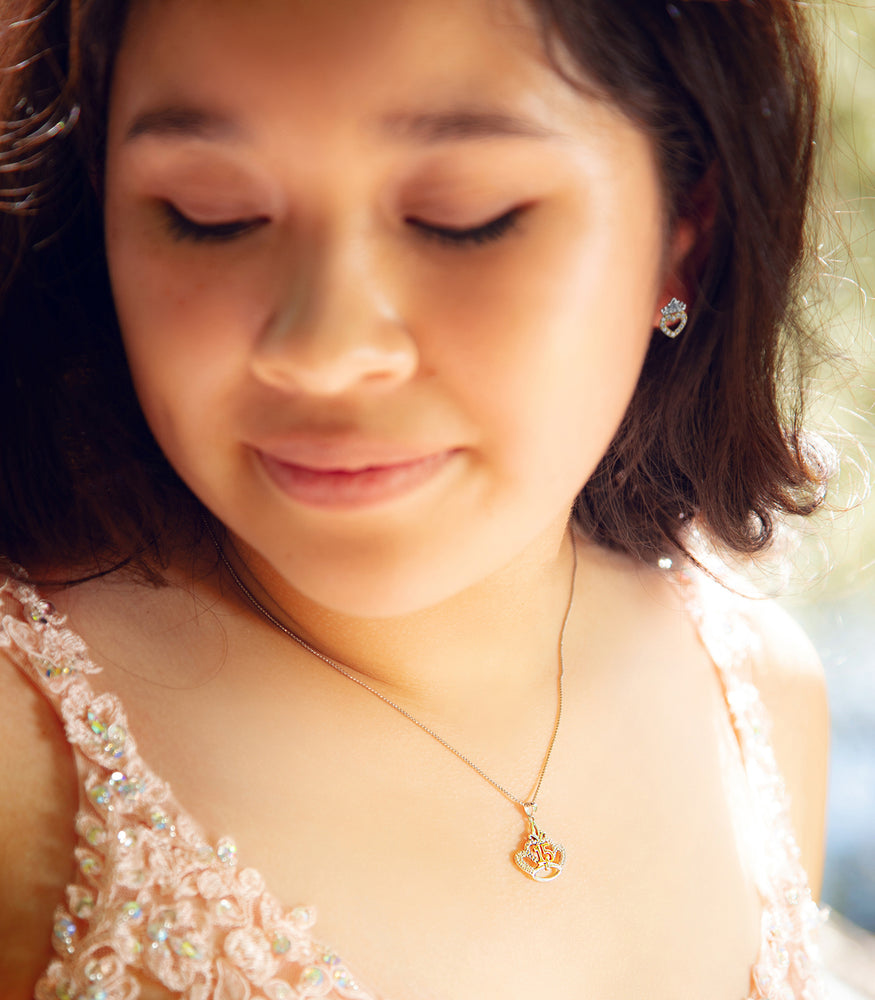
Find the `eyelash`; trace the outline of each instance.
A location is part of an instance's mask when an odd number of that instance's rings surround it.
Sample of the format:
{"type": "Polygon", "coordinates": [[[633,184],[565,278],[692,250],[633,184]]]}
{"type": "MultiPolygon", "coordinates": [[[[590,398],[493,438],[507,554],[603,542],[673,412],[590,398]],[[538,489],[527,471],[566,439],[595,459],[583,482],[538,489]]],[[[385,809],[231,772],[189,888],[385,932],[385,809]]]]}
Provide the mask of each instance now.
{"type": "MultiPolygon", "coordinates": [[[[172,237],[180,241],[225,243],[230,242],[259,228],[269,220],[260,217],[208,224],[198,223],[188,218],[169,202],[164,204],[167,225],[172,237]]],[[[466,229],[458,229],[434,226],[414,218],[404,220],[426,238],[452,247],[475,246],[497,241],[510,232],[517,224],[523,208],[515,208],[482,225],[466,229]]]]}
{"type": "Polygon", "coordinates": [[[163,207],[166,214],[166,220],[171,236],[180,241],[187,240],[194,242],[229,242],[259,228],[267,222],[266,218],[260,217],[209,224],[197,223],[186,216],[170,203],[165,203],[163,207]]]}
{"type": "Polygon", "coordinates": [[[482,225],[466,229],[456,229],[433,226],[416,219],[406,219],[408,223],[414,227],[426,238],[454,247],[485,244],[499,240],[515,228],[522,213],[523,208],[514,208],[508,212],[482,225]]]}

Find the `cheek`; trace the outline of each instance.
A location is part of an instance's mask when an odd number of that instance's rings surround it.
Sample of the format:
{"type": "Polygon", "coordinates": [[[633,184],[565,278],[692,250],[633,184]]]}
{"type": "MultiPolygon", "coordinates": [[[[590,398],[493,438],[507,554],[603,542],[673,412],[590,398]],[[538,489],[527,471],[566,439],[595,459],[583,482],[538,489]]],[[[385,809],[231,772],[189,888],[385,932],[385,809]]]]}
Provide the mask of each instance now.
{"type": "Polygon", "coordinates": [[[195,253],[132,216],[113,211],[112,200],[107,201],[106,245],[112,288],[126,353],[140,401],[150,423],[171,420],[173,410],[194,409],[209,396],[221,395],[223,383],[244,363],[252,344],[267,321],[267,303],[271,301],[266,288],[264,270],[253,267],[253,261],[244,255],[218,264],[211,253],[195,253]]]}
{"type": "Polygon", "coordinates": [[[650,339],[661,237],[658,224],[629,219],[621,205],[599,215],[567,212],[540,221],[536,239],[522,232],[499,254],[485,253],[467,271],[449,294],[433,298],[419,311],[435,324],[423,351],[432,356],[435,369],[449,373],[465,395],[465,405],[482,416],[488,413],[487,428],[523,480],[527,461],[538,465],[540,480],[567,477],[571,467],[579,488],[607,449],[633,393],[650,339]]]}

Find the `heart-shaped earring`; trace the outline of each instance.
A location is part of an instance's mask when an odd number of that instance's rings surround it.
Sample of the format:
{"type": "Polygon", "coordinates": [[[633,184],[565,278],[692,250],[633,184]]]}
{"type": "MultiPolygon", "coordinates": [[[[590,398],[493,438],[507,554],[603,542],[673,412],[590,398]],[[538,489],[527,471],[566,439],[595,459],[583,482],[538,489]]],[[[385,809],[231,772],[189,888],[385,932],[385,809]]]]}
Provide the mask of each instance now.
{"type": "Polygon", "coordinates": [[[668,304],[661,309],[661,318],[659,327],[663,334],[672,339],[678,337],[688,323],[687,305],[683,302],[676,298],[672,298],[668,304]]]}

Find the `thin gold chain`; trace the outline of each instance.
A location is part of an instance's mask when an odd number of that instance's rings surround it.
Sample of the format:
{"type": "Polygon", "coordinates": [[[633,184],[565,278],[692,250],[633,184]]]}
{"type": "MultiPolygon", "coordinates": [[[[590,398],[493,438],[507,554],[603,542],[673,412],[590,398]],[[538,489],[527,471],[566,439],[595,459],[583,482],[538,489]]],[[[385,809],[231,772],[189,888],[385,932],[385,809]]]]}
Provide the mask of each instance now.
{"type": "Polygon", "coordinates": [[[407,710],[355,675],[347,667],[328,656],[312,645],[288,627],[267,609],[255,596],[242,580],[228,558],[209,521],[204,518],[204,524],[222,563],[236,586],[252,607],[273,626],[308,652],[322,661],[339,673],[376,697],[430,736],[495,788],[509,800],[522,807],[529,813],[535,810],[537,798],[551,757],[561,721],[563,706],[564,643],[566,628],[573,604],[577,562],[577,549],[572,535],[573,561],[572,575],[568,601],[560,630],[559,645],[558,698],[556,717],[545,755],[530,799],[524,800],[516,796],[486,773],[483,769],[434,730],[414,716],[407,710]]]}

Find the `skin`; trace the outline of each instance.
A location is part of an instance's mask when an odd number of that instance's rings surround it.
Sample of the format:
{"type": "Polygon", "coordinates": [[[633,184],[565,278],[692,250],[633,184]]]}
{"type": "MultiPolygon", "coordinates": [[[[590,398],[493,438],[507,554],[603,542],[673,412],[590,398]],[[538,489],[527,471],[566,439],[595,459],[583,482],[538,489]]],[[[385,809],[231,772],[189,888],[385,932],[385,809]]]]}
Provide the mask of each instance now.
{"type": "MultiPolygon", "coordinates": [[[[183,478],[229,530],[228,552],[245,579],[282,619],[425,721],[521,796],[540,765],[556,709],[556,641],[567,602],[573,556],[567,521],[572,500],[610,442],[633,391],[661,304],[685,293],[676,276],[698,235],[684,219],[668,234],[650,140],[613,108],[578,94],[546,64],[524,7],[481,0],[347,0],[339,5],[283,0],[141,0],[133,9],[112,82],[106,174],[106,236],[114,294],[137,392],[156,438],[183,478]],[[422,483],[379,501],[304,502],[280,488],[261,456],[284,449],[350,472],[380,454],[440,458],[422,483]],[[520,211],[500,239],[463,242],[453,235],[520,211]],[[514,116],[516,134],[496,133],[496,115],[514,116]],[[228,238],[193,239],[192,222],[228,238]]],[[[564,722],[540,800],[544,827],[564,843],[575,866],[545,893],[508,864],[523,831],[519,810],[408,722],[292,644],[251,610],[205,551],[179,555],[159,591],[113,576],[54,595],[103,668],[94,685],[122,696],[142,753],[209,832],[234,831],[242,859],[260,869],[281,901],[317,904],[320,931],[375,990],[407,1000],[439,996],[495,996],[601,997],[745,997],[759,938],[759,906],[738,825],[744,828],[743,779],[718,680],[672,584],[657,573],[578,540],[577,598],[566,630],[564,722]]],[[[18,802],[55,780],[52,815],[25,809],[29,835],[19,853],[0,860],[13,899],[33,899],[24,916],[0,902],[0,921],[18,941],[3,978],[24,996],[44,964],[52,904],[68,879],[74,780],[57,725],[14,670],[0,675],[16,731],[2,788],[18,802]]],[[[794,791],[795,819],[814,878],[820,861],[825,730],[822,682],[793,626],[764,612],[755,628],[768,639],[754,668],[776,716],[776,745],[794,791]]],[[[21,842],[5,815],[0,833],[21,842]]]]}
{"type": "Polygon", "coordinates": [[[204,4],[138,6],[121,52],[110,111],[105,224],[115,297],[138,394],[161,446],[198,495],[236,535],[257,578],[274,571],[270,588],[299,622],[307,617],[301,598],[347,616],[390,617],[436,605],[492,574],[528,550],[537,563],[556,555],[572,500],[608,445],[631,396],[660,306],[664,301],[662,202],[649,141],[610,106],[582,99],[546,65],[520,12],[491,3],[438,5],[265,3],[263,17],[241,15],[237,4],[219,3],[206,36],[200,29],[204,4]],[[337,448],[339,465],[373,442],[417,455],[450,452],[450,459],[424,490],[368,509],[322,511],[288,501],[263,474],[253,449],[271,450],[301,436],[316,449],[337,448]],[[399,123],[401,116],[479,111],[517,115],[545,137],[429,135],[399,123]],[[145,133],[126,141],[132,122],[170,103],[220,110],[231,119],[228,134],[145,133]],[[264,218],[264,225],[224,244],[175,240],[166,226],[164,201],[201,222],[264,218]],[[490,243],[452,246],[435,238],[435,228],[474,228],[519,207],[519,222],[502,238],[490,243]]]}

